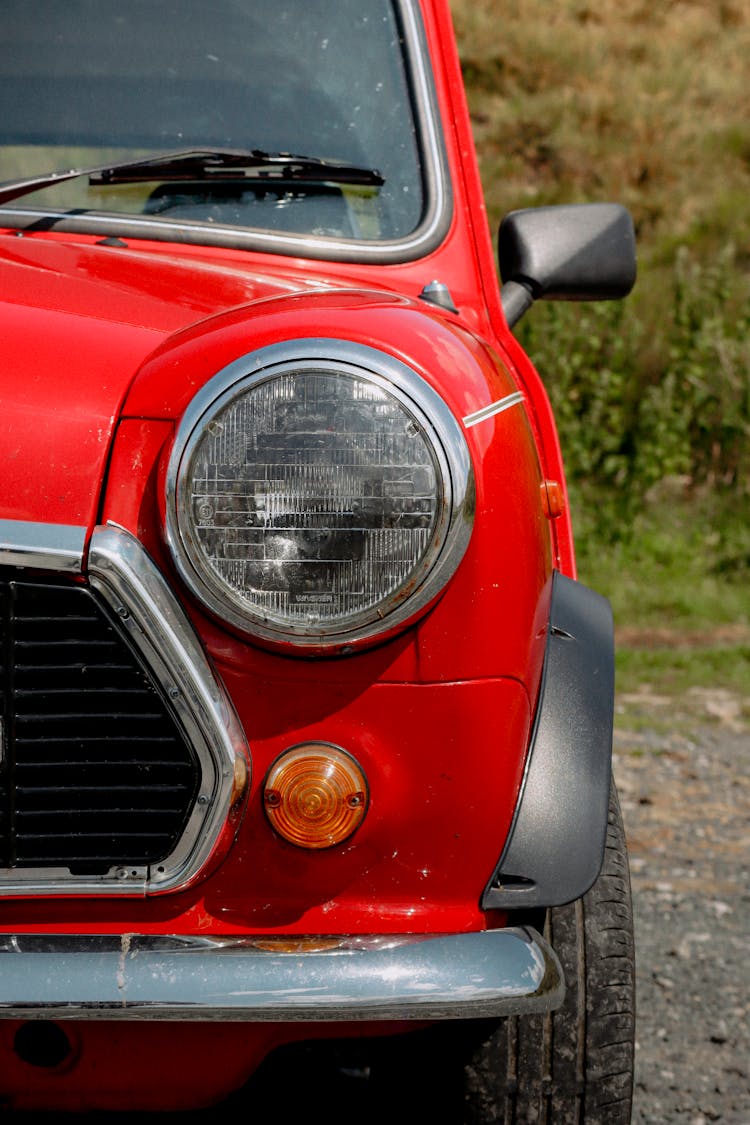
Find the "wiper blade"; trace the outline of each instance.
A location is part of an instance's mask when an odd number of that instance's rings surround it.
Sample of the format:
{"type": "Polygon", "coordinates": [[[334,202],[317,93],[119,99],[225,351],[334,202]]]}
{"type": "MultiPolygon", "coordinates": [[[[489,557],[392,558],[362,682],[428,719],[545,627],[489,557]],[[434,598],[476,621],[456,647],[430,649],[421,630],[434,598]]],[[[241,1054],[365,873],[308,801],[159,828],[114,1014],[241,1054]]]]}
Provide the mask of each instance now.
{"type": "Polygon", "coordinates": [[[287,153],[270,153],[260,150],[211,149],[180,152],[151,158],[146,162],[131,162],[115,165],[90,174],[90,182],[97,185],[135,183],[153,179],[162,182],[261,179],[278,179],[315,182],[331,182],[352,185],[383,186],[384,179],[377,170],[319,158],[287,153]]]}
{"type": "Polygon", "coordinates": [[[100,186],[153,181],[165,182],[269,180],[279,179],[313,183],[333,183],[380,187],[386,182],[377,170],[312,157],[286,153],[268,153],[261,150],[213,149],[188,149],[155,154],[143,158],[90,167],[45,173],[32,177],[0,183],[0,205],[36,191],[76,178],[88,177],[91,185],[100,186]]]}

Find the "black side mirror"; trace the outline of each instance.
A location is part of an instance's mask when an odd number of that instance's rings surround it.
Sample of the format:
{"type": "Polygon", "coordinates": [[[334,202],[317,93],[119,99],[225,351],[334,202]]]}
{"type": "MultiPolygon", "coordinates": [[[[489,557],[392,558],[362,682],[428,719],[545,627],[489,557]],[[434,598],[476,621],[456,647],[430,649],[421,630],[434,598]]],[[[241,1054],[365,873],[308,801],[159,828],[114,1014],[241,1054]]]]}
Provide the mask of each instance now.
{"type": "Polygon", "coordinates": [[[543,298],[558,300],[610,300],[625,297],[634,286],[636,275],[635,237],[632,219],[628,211],[619,204],[600,203],[543,207],[510,212],[502,221],[498,236],[499,265],[502,282],[501,298],[508,325],[515,324],[535,300],[543,298]]]}

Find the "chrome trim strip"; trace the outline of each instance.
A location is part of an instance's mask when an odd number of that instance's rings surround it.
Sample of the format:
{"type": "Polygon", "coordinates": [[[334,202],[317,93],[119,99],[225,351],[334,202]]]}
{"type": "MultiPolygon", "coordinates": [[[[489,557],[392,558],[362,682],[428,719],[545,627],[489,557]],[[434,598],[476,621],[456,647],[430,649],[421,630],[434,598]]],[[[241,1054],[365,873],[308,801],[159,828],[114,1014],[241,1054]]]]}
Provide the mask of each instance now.
{"type": "Polygon", "coordinates": [[[76,233],[92,233],[102,228],[109,235],[267,252],[281,255],[333,261],[391,263],[412,261],[433,251],[447,234],[452,216],[452,196],[435,95],[419,8],[415,0],[394,0],[406,43],[406,58],[413,95],[425,189],[425,214],[418,227],[406,238],[371,242],[275,233],[258,229],[216,226],[196,221],[185,223],[112,213],[85,213],[49,212],[28,208],[0,207],[0,224],[10,228],[55,230],[76,233]]]}
{"type": "Polygon", "coordinates": [[[515,392],[510,395],[464,417],[463,422],[465,427],[469,428],[502,412],[517,404],[524,402],[524,394],[521,392],[515,392]]]}
{"type": "Polygon", "coordinates": [[[126,1019],[254,1021],[349,1021],[474,1018],[553,1010],[563,1001],[563,974],[553,950],[535,930],[520,928],[436,936],[392,935],[311,939],[150,937],[127,934],[121,936],[13,935],[0,936],[0,1017],[15,1019],[126,1019]]]}
{"type": "Polygon", "coordinates": [[[438,392],[405,363],[373,347],[332,338],[303,338],[264,347],[235,360],[219,372],[195,395],[180,421],[166,473],[166,538],[176,566],[187,587],[214,615],[250,635],[294,649],[333,651],[373,640],[411,620],[444,588],[462,560],[473,529],[475,492],[473,468],[466,440],[456,418],[438,392]],[[336,626],[273,626],[260,613],[254,614],[208,581],[195,558],[199,551],[192,542],[188,517],[190,506],[185,480],[193,450],[213,414],[256,383],[272,378],[288,370],[321,369],[365,378],[400,401],[428,436],[442,479],[443,505],[432,544],[407,584],[398,588],[390,597],[363,613],[360,619],[336,626]]]}
{"type": "Polygon", "coordinates": [[[71,573],[81,573],[87,528],[79,526],[4,519],[0,519],[0,565],[46,569],[71,573]]]}
{"type": "Polygon", "coordinates": [[[182,729],[198,757],[204,777],[198,797],[175,853],[149,873],[144,892],[183,889],[197,878],[228,819],[238,777],[244,775],[246,794],[250,766],[245,735],[227,694],[213,672],[192,627],[164,579],[138,540],[127,531],[112,524],[96,528],[92,537],[88,565],[91,587],[105,599],[134,643],[165,694],[182,729]]]}

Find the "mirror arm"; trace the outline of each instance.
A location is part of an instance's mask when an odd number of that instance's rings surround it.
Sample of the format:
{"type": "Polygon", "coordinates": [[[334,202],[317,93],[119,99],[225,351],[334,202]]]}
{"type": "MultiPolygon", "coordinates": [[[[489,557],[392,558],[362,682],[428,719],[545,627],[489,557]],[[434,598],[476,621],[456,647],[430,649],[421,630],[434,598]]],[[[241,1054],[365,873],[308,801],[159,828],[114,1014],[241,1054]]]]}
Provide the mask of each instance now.
{"type": "Polygon", "coordinates": [[[509,280],[502,285],[500,296],[503,310],[509,329],[517,323],[533,304],[535,299],[530,286],[518,281],[509,280]]]}

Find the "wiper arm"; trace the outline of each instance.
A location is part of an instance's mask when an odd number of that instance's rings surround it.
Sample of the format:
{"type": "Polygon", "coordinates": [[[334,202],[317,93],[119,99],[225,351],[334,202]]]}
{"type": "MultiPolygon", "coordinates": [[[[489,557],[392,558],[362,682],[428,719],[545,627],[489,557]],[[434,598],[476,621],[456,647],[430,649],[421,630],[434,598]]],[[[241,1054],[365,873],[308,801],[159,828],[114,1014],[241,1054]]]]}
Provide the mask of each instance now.
{"type": "Polygon", "coordinates": [[[287,153],[269,153],[259,150],[213,149],[189,149],[156,154],[143,158],[85,168],[45,173],[32,177],[0,183],[0,205],[36,191],[76,178],[88,177],[91,185],[100,186],[153,181],[166,182],[203,181],[236,181],[266,179],[281,179],[312,183],[334,183],[380,187],[385,181],[378,171],[338,162],[287,153]]]}

